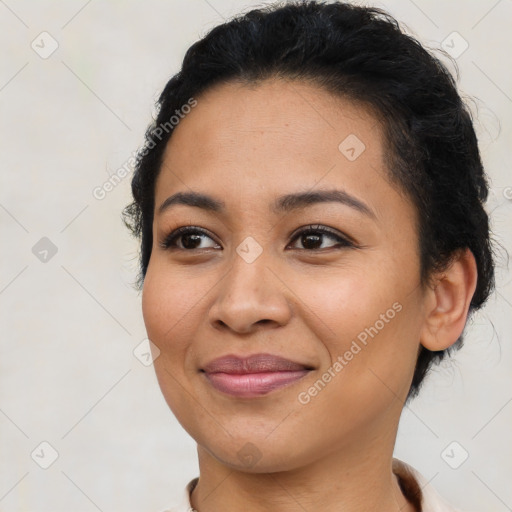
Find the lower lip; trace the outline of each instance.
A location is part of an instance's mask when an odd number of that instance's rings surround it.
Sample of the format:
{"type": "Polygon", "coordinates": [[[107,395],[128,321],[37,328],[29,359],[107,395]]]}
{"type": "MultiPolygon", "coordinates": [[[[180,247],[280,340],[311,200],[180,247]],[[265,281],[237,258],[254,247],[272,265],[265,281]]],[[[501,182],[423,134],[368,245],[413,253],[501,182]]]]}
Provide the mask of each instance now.
{"type": "Polygon", "coordinates": [[[272,372],[248,374],[206,373],[206,377],[214,388],[230,395],[240,397],[255,397],[260,396],[289,385],[303,378],[310,370],[303,370],[301,371],[292,371],[272,372]]]}

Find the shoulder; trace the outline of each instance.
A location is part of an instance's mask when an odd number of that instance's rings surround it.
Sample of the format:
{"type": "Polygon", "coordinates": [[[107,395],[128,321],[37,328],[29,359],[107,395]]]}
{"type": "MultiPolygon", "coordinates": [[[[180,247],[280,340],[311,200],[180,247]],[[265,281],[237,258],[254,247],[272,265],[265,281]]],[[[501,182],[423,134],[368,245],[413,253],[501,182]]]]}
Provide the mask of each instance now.
{"type": "Polygon", "coordinates": [[[186,486],[181,496],[180,501],[176,505],[170,508],[158,512],[192,512],[195,510],[191,508],[190,501],[190,494],[193,489],[198,481],[198,476],[189,482],[186,486]]]}
{"type": "Polygon", "coordinates": [[[408,464],[394,457],[393,462],[393,472],[398,476],[402,490],[409,500],[422,512],[464,512],[455,507],[438,494],[436,490],[424,476],[417,470],[408,464]]]}

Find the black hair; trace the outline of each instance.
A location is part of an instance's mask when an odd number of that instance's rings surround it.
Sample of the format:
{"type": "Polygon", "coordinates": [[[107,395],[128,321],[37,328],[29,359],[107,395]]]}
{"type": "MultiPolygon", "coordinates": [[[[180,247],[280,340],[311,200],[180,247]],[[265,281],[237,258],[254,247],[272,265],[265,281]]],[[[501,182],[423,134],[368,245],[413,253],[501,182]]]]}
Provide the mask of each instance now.
{"type": "MultiPolygon", "coordinates": [[[[133,201],[124,208],[122,216],[125,224],[140,241],[140,270],[136,285],[141,290],[151,254],[155,185],[161,166],[163,152],[170,137],[169,119],[192,99],[216,85],[233,82],[249,85],[271,78],[279,78],[307,81],[338,95],[368,106],[381,122],[390,149],[385,156],[389,176],[413,201],[419,214],[418,233],[422,284],[426,284],[434,272],[444,270],[461,250],[469,248],[475,257],[478,273],[477,286],[469,307],[470,313],[483,305],[494,286],[494,266],[488,218],[484,205],[489,192],[470,112],[458,93],[455,81],[445,65],[411,36],[402,31],[396,19],[381,9],[353,5],[341,2],[300,0],[296,2],[278,3],[251,10],[215,27],[186,51],[180,71],[168,81],[157,102],[157,116],[146,131],[144,147],[139,151],[131,184],[133,201]]],[[[407,400],[417,395],[425,376],[432,365],[462,346],[462,335],[451,348],[441,351],[431,351],[420,345],[417,362],[407,400]]]]}

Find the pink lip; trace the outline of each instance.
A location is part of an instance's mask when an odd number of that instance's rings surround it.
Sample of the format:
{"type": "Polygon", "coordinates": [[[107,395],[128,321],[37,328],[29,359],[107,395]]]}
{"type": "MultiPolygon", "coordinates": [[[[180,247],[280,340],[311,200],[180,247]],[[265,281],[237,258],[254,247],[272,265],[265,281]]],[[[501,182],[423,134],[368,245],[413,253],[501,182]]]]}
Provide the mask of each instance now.
{"type": "Polygon", "coordinates": [[[242,374],[210,373],[205,375],[214,388],[228,394],[239,397],[254,397],[266,394],[272,391],[288,385],[304,377],[310,370],[303,370],[301,371],[263,372],[252,374],[242,374]]]}
{"type": "Polygon", "coordinates": [[[205,365],[202,370],[212,386],[218,390],[231,395],[241,397],[254,397],[266,394],[272,391],[288,385],[302,378],[310,371],[312,367],[269,354],[256,354],[245,358],[230,355],[219,358],[205,365]]]}

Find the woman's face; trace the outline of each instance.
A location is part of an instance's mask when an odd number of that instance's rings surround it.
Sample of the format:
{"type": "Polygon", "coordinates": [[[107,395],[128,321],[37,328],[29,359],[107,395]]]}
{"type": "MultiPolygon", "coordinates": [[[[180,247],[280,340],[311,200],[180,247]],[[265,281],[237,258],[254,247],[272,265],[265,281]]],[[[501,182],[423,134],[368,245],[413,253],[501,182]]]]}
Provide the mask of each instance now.
{"type": "Polygon", "coordinates": [[[387,150],[380,125],[367,109],[301,82],[268,81],[251,88],[234,83],[217,87],[197,99],[197,106],[180,122],[168,144],[155,190],[154,243],[143,289],[143,314],[148,336],[161,352],[154,362],[158,381],[167,403],[183,427],[206,452],[225,465],[255,472],[290,470],[343,450],[357,452],[385,438],[392,441],[414,370],[424,318],[425,298],[419,283],[419,259],[415,207],[387,178],[383,157],[387,150]],[[299,372],[267,374],[260,387],[246,387],[258,377],[205,373],[206,364],[224,355],[243,357],[265,353],[300,363],[299,372]],[[208,195],[212,203],[170,201],[161,212],[159,206],[176,193],[208,195]],[[182,226],[195,226],[193,234],[179,234],[166,249],[160,245],[169,234],[182,226]],[[283,197],[307,193],[318,194],[303,200],[283,197]],[[311,232],[299,233],[312,226],[311,232]]]}

